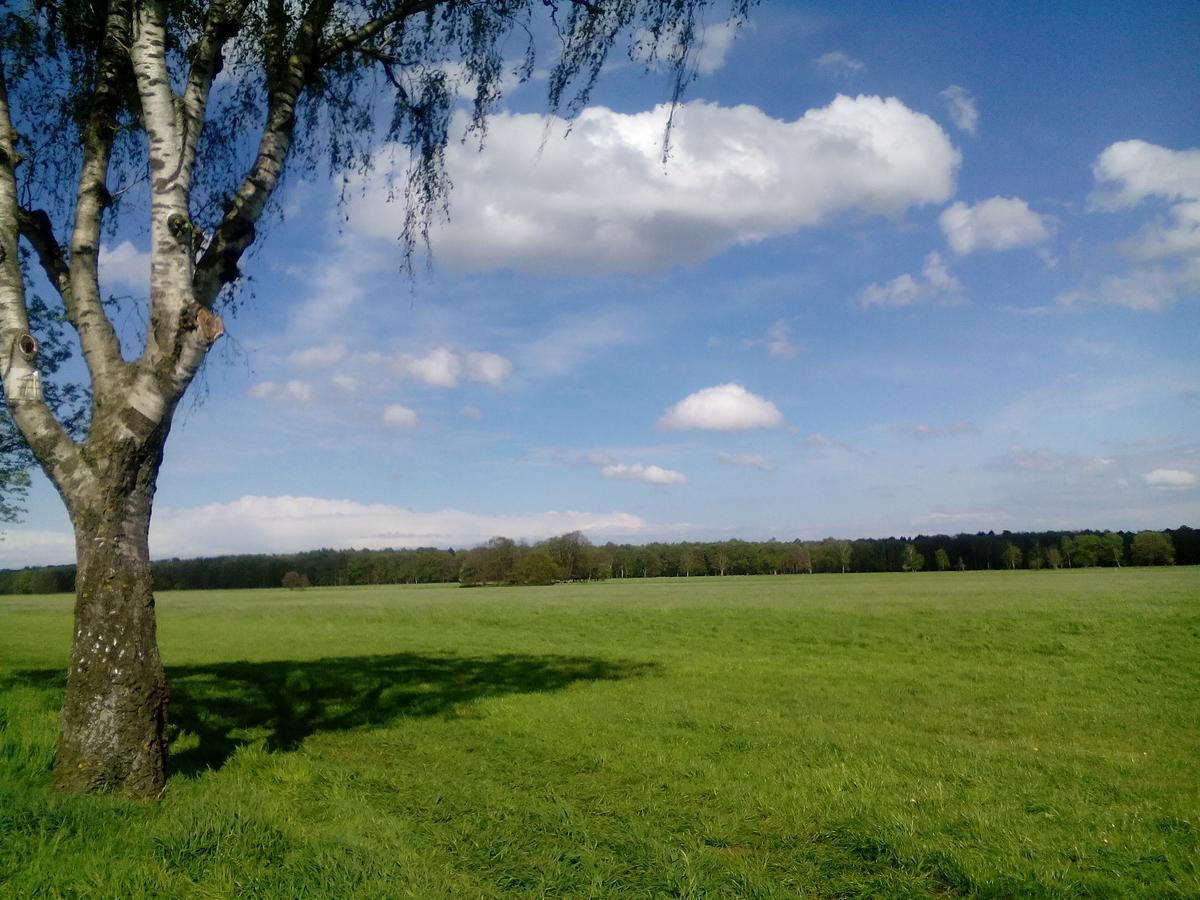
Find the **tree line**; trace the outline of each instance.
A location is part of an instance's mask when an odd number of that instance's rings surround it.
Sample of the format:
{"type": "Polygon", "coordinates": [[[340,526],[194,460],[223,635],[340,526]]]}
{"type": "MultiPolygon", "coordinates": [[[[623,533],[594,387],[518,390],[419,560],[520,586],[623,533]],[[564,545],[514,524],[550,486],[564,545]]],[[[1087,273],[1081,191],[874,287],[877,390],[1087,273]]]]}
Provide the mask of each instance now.
{"type": "MultiPolygon", "coordinates": [[[[619,578],[727,576],[761,574],[801,574],[891,571],[1074,568],[1101,566],[1200,564],[1200,530],[1184,526],[1163,531],[1121,532],[1003,532],[848,540],[691,542],[595,545],[579,531],[531,544],[498,537],[470,550],[428,548],[389,550],[318,550],[292,554],[252,554],[206,558],[158,560],[151,564],[155,591],[460,582],[464,586],[491,584],[539,584],[619,578]]],[[[0,570],[0,594],[43,594],[75,591],[74,565],[0,570]]]]}

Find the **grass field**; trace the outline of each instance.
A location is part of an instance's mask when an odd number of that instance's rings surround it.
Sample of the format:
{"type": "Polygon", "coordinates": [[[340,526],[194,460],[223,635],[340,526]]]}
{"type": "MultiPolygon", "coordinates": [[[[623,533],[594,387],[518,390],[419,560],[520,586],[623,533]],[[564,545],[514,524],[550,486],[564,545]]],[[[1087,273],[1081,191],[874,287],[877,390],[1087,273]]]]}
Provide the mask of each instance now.
{"type": "Polygon", "coordinates": [[[1200,572],[1195,569],[1108,570],[628,581],[526,589],[388,588],[161,594],[160,641],[172,682],[175,773],[158,803],[55,796],[47,787],[70,635],[70,598],[0,598],[0,895],[16,897],[530,897],[1200,896],[1200,572]]]}

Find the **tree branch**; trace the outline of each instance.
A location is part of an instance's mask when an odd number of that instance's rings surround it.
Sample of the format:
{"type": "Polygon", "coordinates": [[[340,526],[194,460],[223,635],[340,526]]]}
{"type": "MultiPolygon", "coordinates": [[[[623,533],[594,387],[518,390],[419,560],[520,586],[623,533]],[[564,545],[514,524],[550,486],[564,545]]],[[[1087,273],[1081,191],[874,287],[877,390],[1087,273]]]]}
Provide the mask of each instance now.
{"type": "Polygon", "coordinates": [[[106,185],[120,101],[118,87],[128,34],[129,0],[111,0],[105,24],[105,31],[97,57],[96,83],[90,105],[90,114],[81,135],[83,156],[70,247],[69,261],[72,303],[67,307],[68,318],[78,334],[83,354],[91,375],[95,397],[102,398],[112,384],[111,374],[124,366],[116,333],[103,308],[98,281],[98,258],[103,210],[111,199],[106,185]]]}
{"type": "Polygon", "coordinates": [[[48,214],[42,210],[29,210],[20,207],[17,214],[20,235],[32,246],[48,279],[63,300],[64,308],[69,310],[73,305],[71,286],[70,269],[61,247],[53,233],[53,226],[48,214]]]}
{"type": "Polygon", "coordinates": [[[5,400],[9,412],[31,450],[64,496],[75,481],[88,477],[88,470],[80,465],[79,449],[53,414],[42,396],[39,371],[36,367],[37,342],[30,337],[23,277],[17,247],[19,236],[19,210],[15,169],[17,159],[3,67],[0,65],[0,376],[3,380],[5,400]]]}
{"type": "Polygon", "coordinates": [[[333,39],[320,50],[320,62],[331,61],[344,53],[358,49],[388,27],[415,15],[431,11],[437,7],[445,4],[448,0],[412,0],[401,5],[390,13],[372,20],[353,31],[333,39]]]}
{"type": "Polygon", "coordinates": [[[255,227],[270,197],[277,185],[294,136],[296,105],[311,74],[320,62],[320,39],[333,5],[333,0],[314,0],[308,8],[287,61],[272,82],[272,88],[268,101],[267,120],[261,135],[255,162],[236,192],[228,210],[215,231],[203,255],[196,265],[193,281],[195,299],[204,308],[211,308],[223,288],[238,278],[238,264],[242,255],[255,239],[255,227]]]}

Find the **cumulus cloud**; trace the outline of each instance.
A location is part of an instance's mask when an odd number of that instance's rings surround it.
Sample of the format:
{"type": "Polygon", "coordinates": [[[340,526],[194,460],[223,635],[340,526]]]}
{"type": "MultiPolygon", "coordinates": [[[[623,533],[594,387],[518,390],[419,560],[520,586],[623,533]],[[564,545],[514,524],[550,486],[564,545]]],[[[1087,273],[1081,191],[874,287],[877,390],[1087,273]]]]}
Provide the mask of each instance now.
{"type": "Polygon", "coordinates": [[[905,307],[925,303],[935,303],[945,306],[957,305],[964,302],[964,290],[962,284],[948,269],[940,254],[935,250],[928,255],[919,277],[905,273],[883,284],[873,283],[863,290],[858,302],[865,308],[877,307],[905,307]]]}
{"type": "Polygon", "coordinates": [[[305,405],[311,402],[313,398],[313,391],[311,386],[305,382],[297,380],[290,380],[285,383],[278,383],[271,381],[265,381],[257,383],[250,388],[249,393],[252,397],[265,400],[278,400],[305,405]]]}
{"type": "Polygon", "coordinates": [[[1194,487],[1198,481],[1196,475],[1189,471],[1176,469],[1164,469],[1160,468],[1147,473],[1143,474],[1143,480],[1152,487],[1176,490],[1184,490],[1194,487]]]}
{"type": "Polygon", "coordinates": [[[761,471],[770,472],[776,469],[775,464],[758,454],[737,454],[721,451],[716,454],[716,460],[724,464],[739,467],[753,468],[761,471]]]}
{"type": "Polygon", "coordinates": [[[951,248],[960,256],[976,251],[1000,251],[1018,247],[1029,247],[1043,242],[1051,238],[1052,228],[1049,220],[1031,210],[1023,199],[996,196],[971,206],[960,201],[947,208],[939,218],[939,224],[951,248]]]}
{"type": "Polygon", "coordinates": [[[1099,278],[1092,284],[1065,292],[1057,298],[1060,305],[1095,304],[1122,306],[1134,310],[1159,311],[1185,296],[1200,295],[1200,149],[1173,150],[1138,140],[1113,143],[1101,153],[1092,169],[1097,186],[1089,198],[1089,209],[1096,212],[1126,211],[1144,204],[1166,204],[1165,214],[1158,213],[1119,248],[1128,265],[1128,270],[1099,278]]]}
{"type": "Polygon", "coordinates": [[[1097,187],[1088,200],[1091,209],[1109,211],[1132,207],[1152,197],[1172,201],[1200,201],[1200,149],[1173,150],[1140,140],[1128,140],[1112,144],[1101,153],[1092,168],[1097,187]]]}
{"type": "Polygon", "coordinates": [[[382,416],[382,422],[389,427],[406,429],[418,427],[419,418],[415,411],[408,407],[401,404],[390,404],[384,410],[382,416]]]}
{"type": "Polygon", "coordinates": [[[686,484],[688,479],[683,473],[654,465],[613,463],[602,467],[601,473],[605,478],[636,481],[652,484],[665,485],[686,484]]]}
{"type": "MultiPolygon", "coordinates": [[[[776,120],[753,106],[724,107],[696,100],[676,110],[671,159],[664,172],[661,156],[666,107],[629,115],[594,106],[581,112],[567,139],[545,139],[548,123],[543,115],[504,113],[490,117],[485,150],[453,143],[446,150],[446,164],[455,185],[453,217],[434,231],[434,251],[439,264],[458,271],[513,269],[527,273],[649,271],[702,261],[730,248],[825,223],[840,215],[899,216],[914,207],[947,201],[953,193],[961,156],[937,123],[894,98],[841,96],[793,121],[776,120]]],[[[400,230],[403,209],[386,201],[386,191],[368,184],[351,211],[350,228],[393,240],[400,230]]],[[[563,120],[550,120],[552,134],[566,130],[563,120]]]]}
{"type": "Polygon", "coordinates": [[[658,421],[657,427],[664,430],[699,430],[736,431],[757,428],[774,428],[782,423],[783,417],[774,403],[747,390],[739,384],[730,383],[700,390],[686,397],[665,412],[658,421]]]}
{"type": "Polygon", "coordinates": [[[814,67],[822,73],[833,78],[842,79],[847,79],[860,74],[866,69],[865,64],[841,51],[831,51],[823,54],[813,61],[814,67]]]}
{"type": "Polygon", "coordinates": [[[467,405],[459,409],[459,415],[463,417],[478,420],[483,419],[483,412],[475,406],[467,405]]]}
{"type": "Polygon", "coordinates": [[[112,248],[102,244],[99,253],[99,274],[101,282],[111,288],[119,285],[144,292],[148,290],[150,277],[151,255],[148,251],[141,251],[130,241],[126,240],[112,248]]]}
{"type": "Polygon", "coordinates": [[[498,388],[512,373],[512,363],[498,354],[486,352],[475,352],[459,353],[444,346],[433,348],[421,356],[402,354],[394,360],[393,367],[398,374],[436,387],[451,388],[457,387],[462,379],[489,384],[498,388]]]}
{"type": "Polygon", "coordinates": [[[958,85],[951,85],[939,94],[945,103],[949,116],[957,128],[973,136],[976,134],[979,117],[977,100],[970,92],[958,85]]]}

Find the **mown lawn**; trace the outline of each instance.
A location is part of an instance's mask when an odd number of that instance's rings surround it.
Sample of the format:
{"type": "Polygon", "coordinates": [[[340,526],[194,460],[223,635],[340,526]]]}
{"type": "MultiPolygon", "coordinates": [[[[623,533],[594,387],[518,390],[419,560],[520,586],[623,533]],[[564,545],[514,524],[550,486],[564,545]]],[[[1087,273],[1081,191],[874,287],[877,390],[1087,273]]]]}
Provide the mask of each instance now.
{"type": "Polygon", "coordinates": [[[172,682],[175,773],[159,803],[55,796],[47,787],[70,635],[70,598],[0,598],[0,895],[18,897],[533,897],[1200,896],[1200,571],[1182,568],[629,581],[526,589],[390,588],[161,594],[160,639],[172,682]]]}

